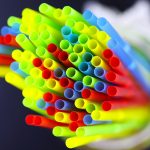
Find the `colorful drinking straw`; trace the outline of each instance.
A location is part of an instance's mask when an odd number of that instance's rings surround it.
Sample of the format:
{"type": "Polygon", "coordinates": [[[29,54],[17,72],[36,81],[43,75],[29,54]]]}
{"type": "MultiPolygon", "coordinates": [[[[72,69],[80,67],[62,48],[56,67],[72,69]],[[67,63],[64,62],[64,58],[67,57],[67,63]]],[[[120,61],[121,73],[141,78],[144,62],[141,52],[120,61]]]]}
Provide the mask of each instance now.
{"type": "Polygon", "coordinates": [[[22,13],[22,19],[12,16],[8,18],[8,26],[2,26],[0,38],[0,77],[5,77],[6,81],[21,90],[24,97],[22,104],[26,107],[40,114],[41,115],[27,115],[25,120],[27,125],[41,127],[51,129],[54,136],[59,137],[65,137],[66,141],[67,148],[73,148],[87,144],[95,141],[120,139],[133,135],[143,129],[149,123],[149,91],[150,87],[149,72],[150,70],[147,58],[143,59],[143,56],[130,46],[126,40],[122,38],[119,34],[105,18],[97,18],[90,10],[86,10],[82,15],[68,5],[63,8],[56,8],[48,4],[44,3],[39,6],[39,12],[28,8],[24,9],[22,13]]]}

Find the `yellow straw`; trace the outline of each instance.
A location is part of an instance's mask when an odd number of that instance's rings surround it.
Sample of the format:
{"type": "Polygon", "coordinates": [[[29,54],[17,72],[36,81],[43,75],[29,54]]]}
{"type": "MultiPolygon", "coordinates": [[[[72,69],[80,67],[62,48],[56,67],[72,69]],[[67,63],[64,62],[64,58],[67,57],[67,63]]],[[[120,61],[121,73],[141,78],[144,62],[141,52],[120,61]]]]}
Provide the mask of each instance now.
{"type": "Polygon", "coordinates": [[[38,68],[35,67],[31,69],[29,73],[33,78],[38,78],[42,76],[42,71],[38,68]]]}
{"type": "Polygon", "coordinates": [[[68,124],[71,123],[70,116],[69,118],[70,114],[69,113],[61,112],[57,112],[54,117],[57,122],[66,123],[68,124]]]}
{"type": "Polygon", "coordinates": [[[86,109],[87,105],[91,102],[87,100],[82,98],[79,98],[75,100],[75,106],[80,109],[86,109]]]}
{"type": "Polygon", "coordinates": [[[39,89],[35,87],[30,87],[32,86],[28,87],[27,87],[23,89],[22,93],[24,97],[29,98],[36,100],[41,98],[42,97],[44,93],[39,89]]]}
{"type": "Polygon", "coordinates": [[[9,83],[21,90],[23,90],[25,87],[25,83],[24,78],[23,78],[19,75],[11,71],[7,73],[5,77],[5,80],[9,83]]]}
{"type": "MultiPolygon", "coordinates": [[[[93,136],[87,136],[79,137],[77,136],[69,138],[66,140],[66,146],[69,148],[74,148],[85,145],[89,143],[98,141],[103,140],[105,140],[105,137],[107,136],[103,135],[95,135],[93,136]]],[[[112,136],[113,135],[110,135],[110,139],[112,136]]]]}
{"type": "Polygon", "coordinates": [[[64,88],[60,85],[59,81],[51,78],[52,79],[48,79],[46,84],[49,89],[54,92],[60,95],[63,95],[65,88],[64,88]]]}
{"type": "Polygon", "coordinates": [[[11,71],[9,67],[5,66],[0,66],[0,77],[4,77],[7,73],[11,71]]]}
{"type": "Polygon", "coordinates": [[[95,67],[100,67],[106,69],[104,70],[109,70],[109,66],[102,60],[104,59],[102,59],[98,56],[94,56],[91,61],[91,64],[95,67]]]}
{"type": "Polygon", "coordinates": [[[104,49],[95,39],[90,39],[89,41],[88,39],[87,45],[89,49],[90,49],[92,53],[98,56],[102,56],[101,55],[104,49]]]}
{"type": "Polygon", "coordinates": [[[63,68],[59,63],[49,58],[46,58],[43,63],[44,67],[48,69],[53,70],[57,69],[58,67],[63,68]]]}

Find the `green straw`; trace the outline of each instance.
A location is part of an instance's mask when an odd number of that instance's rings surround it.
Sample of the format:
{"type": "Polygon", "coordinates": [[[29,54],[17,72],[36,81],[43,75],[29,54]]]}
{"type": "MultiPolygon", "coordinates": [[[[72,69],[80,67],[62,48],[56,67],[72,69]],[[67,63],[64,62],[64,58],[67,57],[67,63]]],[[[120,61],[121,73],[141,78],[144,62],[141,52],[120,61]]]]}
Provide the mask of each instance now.
{"type": "Polygon", "coordinates": [[[22,104],[26,107],[36,112],[49,118],[51,118],[47,113],[46,111],[41,109],[36,106],[36,103],[37,99],[36,101],[32,99],[28,98],[24,98],[22,104]]]}
{"type": "Polygon", "coordinates": [[[10,16],[7,21],[8,26],[13,26],[13,24],[17,23],[21,24],[21,19],[17,17],[14,16],[10,16]]]}
{"type": "Polygon", "coordinates": [[[56,60],[56,59],[52,54],[48,52],[46,48],[41,46],[38,46],[36,50],[36,54],[41,58],[43,59],[48,58],[52,58],[50,59],[56,60]]]}
{"type": "Polygon", "coordinates": [[[24,62],[20,62],[19,65],[19,69],[20,69],[24,72],[28,74],[29,74],[30,71],[33,67],[33,65],[27,62],[23,61],[24,62]]]}
{"type": "Polygon", "coordinates": [[[76,44],[75,46],[74,44],[73,51],[79,55],[80,56],[82,56],[86,51],[84,47],[80,44],[76,44]]]}
{"type": "Polygon", "coordinates": [[[58,30],[62,29],[61,28],[61,25],[55,22],[54,20],[50,19],[47,17],[43,15],[39,14],[35,14],[34,18],[35,24],[39,25],[42,24],[48,24],[49,26],[53,26],[52,27],[57,29],[58,30]]]}
{"type": "Polygon", "coordinates": [[[86,34],[80,34],[78,38],[78,41],[79,43],[84,45],[87,44],[87,43],[89,39],[88,35],[86,34]]]}
{"type": "Polygon", "coordinates": [[[88,113],[91,113],[95,110],[101,110],[101,106],[98,104],[89,103],[88,105],[87,103],[86,110],[88,113]]]}
{"type": "Polygon", "coordinates": [[[74,9],[69,6],[65,6],[62,10],[62,13],[69,18],[71,18],[78,21],[82,21],[86,24],[89,25],[89,23],[87,23],[87,21],[83,18],[81,14],[74,9]]]}
{"type": "Polygon", "coordinates": [[[47,88],[46,83],[46,82],[43,78],[39,78],[35,79],[35,87],[36,87],[41,90],[45,92],[49,91],[49,88],[47,88]]]}
{"type": "Polygon", "coordinates": [[[69,56],[69,60],[74,66],[78,67],[79,65],[82,61],[82,60],[80,56],[77,56],[79,55],[75,53],[71,53],[69,56]]]}
{"type": "Polygon", "coordinates": [[[57,20],[59,24],[64,25],[67,19],[67,15],[66,17],[62,12],[62,9],[58,8],[56,9],[55,9],[53,13],[53,17],[57,20]]]}
{"type": "Polygon", "coordinates": [[[66,72],[67,77],[77,81],[82,80],[84,76],[83,74],[74,68],[72,67],[71,67],[67,69],[66,72]]]}
{"type": "Polygon", "coordinates": [[[51,34],[48,30],[44,30],[46,31],[42,31],[40,34],[40,39],[44,41],[46,44],[47,47],[50,43],[54,43],[54,44],[58,45],[59,41],[56,41],[59,39],[56,40],[51,34]]]}
{"type": "Polygon", "coordinates": [[[94,104],[89,104],[86,106],[86,110],[88,113],[92,113],[96,108],[94,104]]]}
{"type": "Polygon", "coordinates": [[[28,50],[34,53],[35,51],[35,47],[27,37],[23,34],[19,34],[16,36],[16,40],[19,45],[25,50],[28,50]]]}
{"type": "Polygon", "coordinates": [[[70,27],[73,28],[76,22],[74,19],[69,19],[71,18],[67,19],[65,25],[70,27]]]}
{"type": "Polygon", "coordinates": [[[45,3],[42,3],[39,7],[39,11],[43,14],[49,17],[52,17],[53,15],[53,11],[57,8],[55,8],[52,6],[45,3]]]}
{"type": "Polygon", "coordinates": [[[84,76],[83,80],[82,80],[84,84],[85,85],[89,87],[95,88],[94,87],[95,84],[98,80],[99,82],[99,80],[93,77],[89,76],[84,76]]]}
{"type": "Polygon", "coordinates": [[[68,137],[75,136],[75,132],[73,132],[67,127],[58,126],[54,127],[52,132],[54,136],[59,137],[68,137]]]}
{"type": "Polygon", "coordinates": [[[40,46],[38,45],[45,47],[47,46],[45,42],[42,41],[44,40],[41,40],[38,33],[36,32],[32,32],[31,34],[30,32],[29,38],[36,47],[40,46]]]}
{"type": "Polygon", "coordinates": [[[35,81],[33,77],[31,76],[29,76],[25,78],[25,84],[28,86],[33,86],[35,81]]]}
{"type": "Polygon", "coordinates": [[[143,127],[145,124],[145,122],[139,121],[140,122],[134,121],[128,121],[130,122],[125,122],[121,124],[121,123],[104,124],[92,126],[79,127],[76,131],[76,135],[78,136],[82,136],[99,135],[109,135],[114,134],[114,135],[118,134],[122,134],[120,135],[123,136],[130,135],[131,133],[136,131],[143,127]]]}
{"type": "Polygon", "coordinates": [[[60,48],[68,53],[72,53],[73,51],[73,50],[72,46],[68,40],[62,40],[60,43],[60,48]]]}
{"type": "Polygon", "coordinates": [[[62,36],[60,31],[55,29],[55,28],[52,27],[47,25],[48,24],[41,24],[40,26],[39,24],[38,30],[40,34],[44,31],[47,30],[52,37],[53,38],[58,40],[59,41],[63,39],[63,36],[62,36]]]}

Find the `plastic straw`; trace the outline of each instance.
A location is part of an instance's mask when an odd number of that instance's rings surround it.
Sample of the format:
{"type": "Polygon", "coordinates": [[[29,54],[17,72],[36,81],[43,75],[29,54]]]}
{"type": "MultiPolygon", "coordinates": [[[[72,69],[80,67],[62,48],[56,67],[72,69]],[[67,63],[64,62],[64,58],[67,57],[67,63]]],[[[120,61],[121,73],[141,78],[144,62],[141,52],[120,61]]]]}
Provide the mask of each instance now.
{"type": "Polygon", "coordinates": [[[83,74],[79,72],[79,71],[72,67],[71,67],[67,69],[66,72],[67,77],[72,79],[75,80],[82,80],[83,76],[83,74]]]}
{"type": "Polygon", "coordinates": [[[64,91],[64,95],[67,99],[74,100],[80,97],[80,93],[70,88],[68,88],[64,91]]]}
{"type": "Polygon", "coordinates": [[[99,93],[93,90],[89,89],[84,89],[82,92],[82,97],[91,101],[101,102],[102,101],[107,99],[108,97],[108,96],[102,93],[99,93]]]}
{"type": "Polygon", "coordinates": [[[68,127],[64,127],[58,126],[54,128],[53,129],[53,135],[57,137],[70,137],[75,135],[75,132],[70,131],[68,127]]]}
{"type": "Polygon", "coordinates": [[[81,81],[76,81],[74,85],[74,90],[76,90],[78,92],[82,92],[83,89],[87,87],[82,83],[84,82],[81,81]]]}
{"type": "Polygon", "coordinates": [[[92,66],[89,64],[85,62],[81,62],[79,66],[78,67],[80,71],[86,75],[91,75],[91,77],[94,73],[94,70],[92,66]]]}
{"type": "Polygon", "coordinates": [[[95,84],[98,80],[96,78],[89,76],[84,76],[83,80],[82,80],[84,85],[89,86],[87,87],[92,87],[93,88],[95,84]]]}
{"type": "Polygon", "coordinates": [[[55,104],[56,109],[61,110],[67,110],[65,111],[73,109],[74,107],[72,103],[61,99],[60,99],[56,101],[55,104]]]}
{"type": "Polygon", "coordinates": [[[55,120],[62,123],[66,123],[69,124],[71,122],[69,117],[69,113],[59,112],[58,111],[55,115],[55,120]]]}

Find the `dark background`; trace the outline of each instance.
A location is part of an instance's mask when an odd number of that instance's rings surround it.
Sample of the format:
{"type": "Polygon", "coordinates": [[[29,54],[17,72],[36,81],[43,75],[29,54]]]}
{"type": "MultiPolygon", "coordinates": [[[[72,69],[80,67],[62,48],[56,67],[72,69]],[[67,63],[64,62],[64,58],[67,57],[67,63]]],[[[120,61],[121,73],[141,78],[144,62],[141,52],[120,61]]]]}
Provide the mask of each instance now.
{"type": "MultiPolygon", "coordinates": [[[[25,125],[24,119],[26,115],[26,114],[33,113],[33,112],[27,109],[22,106],[22,96],[20,91],[8,84],[2,79],[0,79],[0,134],[0,150],[35,150],[58,149],[65,150],[67,149],[64,143],[58,138],[53,137],[53,136],[49,130],[35,127],[30,127],[25,125]]],[[[56,7],[62,7],[66,5],[69,5],[78,10],[81,12],[83,4],[86,0],[49,0],[45,1],[41,0],[0,0],[1,1],[0,6],[0,27],[4,25],[6,25],[6,21],[8,17],[12,15],[16,16],[20,16],[21,12],[23,8],[28,7],[33,9],[37,9],[40,3],[45,2],[46,2],[56,7]]],[[[125,11],[127,8],[132,6],[136,0],[100,0],[102,3],[108,6],[117,8],[121,11],[125,11]]]]}

